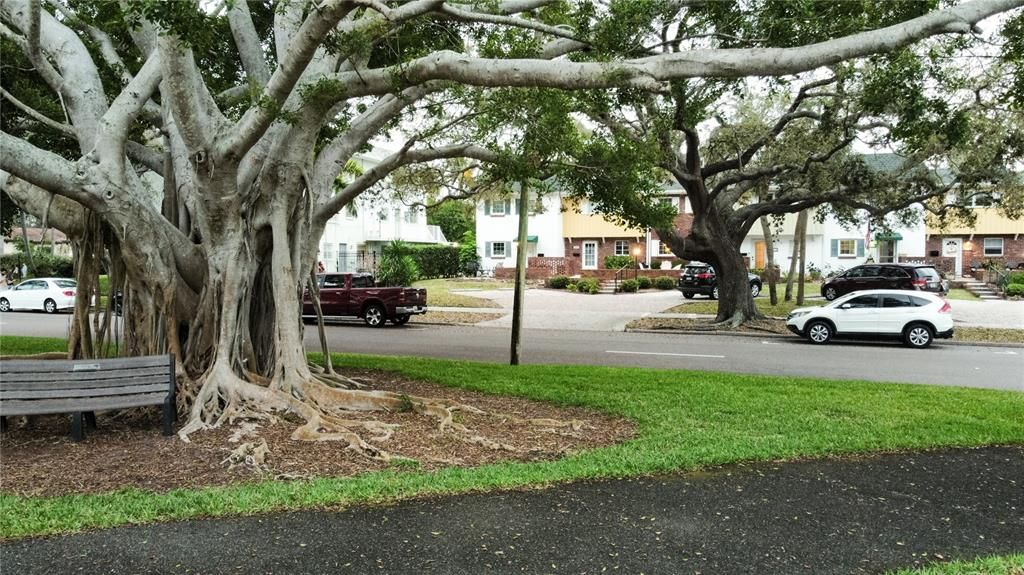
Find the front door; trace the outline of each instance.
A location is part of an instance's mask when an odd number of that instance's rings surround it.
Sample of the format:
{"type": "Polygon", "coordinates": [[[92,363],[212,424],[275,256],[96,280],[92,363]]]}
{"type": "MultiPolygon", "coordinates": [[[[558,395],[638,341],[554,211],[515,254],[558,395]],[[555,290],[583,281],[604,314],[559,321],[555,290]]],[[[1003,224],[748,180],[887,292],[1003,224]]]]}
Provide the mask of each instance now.
{"type": "Polygon", "coordinates": [[[583,241],[583,250],[582,254],[583,258],[582,267],[584,269],[597,269],[597,241],[583,241]]]}
{"type": "Polygon", "coordinates": [[[879,263],[896,263],[896,240],[878,240],[879,259],[879,263]]]}
{"type": "Polygon", "coordinates": [[[764,269],[766,264],[766,245],[765,241],[755,241],[755,268],[764,269]]]}
{"type": "Polygon", "coordinates": [[[942,241],[943,246],[942,251],[942,257],[955,257],[954,269],[955,277],[959,279],[962,275],[963,262],[962,261],[962,242],[961,238],[944,238],[942,241]]]}

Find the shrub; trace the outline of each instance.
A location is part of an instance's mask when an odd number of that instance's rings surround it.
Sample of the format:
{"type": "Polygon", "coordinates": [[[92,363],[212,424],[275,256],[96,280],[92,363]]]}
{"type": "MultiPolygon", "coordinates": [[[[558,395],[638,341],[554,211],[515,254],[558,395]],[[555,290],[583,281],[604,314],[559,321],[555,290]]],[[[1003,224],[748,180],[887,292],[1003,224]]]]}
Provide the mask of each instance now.
{"type": "Polygon", "coordinates": [[[568,283],[566,287],[567,291],[572,292],[577,292],[578,288],[576,283],[568,283]]]}
{"type": "Polygon", "coordinates": [[[414,258],[410,254],[411,248],[403,242],[395,240],[385,247],[376,273],[376,279],[379,284],[385,286],[408,286],[417,280],[419,272],[414,258]]]}
{"type": "Polygon", "coordinates": [[[596,278],[582,278],[577,281],[577,290],[581,293],[595,294],[599,291],[600,283],[596,278]]]}
{"type": "Polygon", "coordinates": [[[460,248],[455,246],[437,245],[410,246],[408,254],[415,260],[418,271],[418,279],[426,279],[446,277],[458,277],[462,271],[460,248]]]}
{"type": "Polygon", "coordinates": [[[479,268],[479,258],[477,254],[477,245],[475,235],[473,231],[466,231],[460,240],[459,248],[459,263],[462,273],[466,275],[476,275],[479,268]]]}
{"type": "MultiPolygon", "coordinates": [[[[29,270],[29,275],[36,277],[57,277],[74,278],[74,266],[71,258],[54,255],[46,249],[34,245],[32,256],[33,270],[29,270]]],[[[0,269],[7,271],[16,269],[20,271],[23,264],[27,265],[28,261],[26,254],[18,252],[0,256],[0,269]]]]}
{"type": "Polygon", "coordinates": [[[547,287],[555,289],[566,289],[569,284],[570,280],[568,276],[562,275],[558,275],[550,277],[546,280],[547,287]]]}
{"type": "Polygon", "coordinates": [[[652,286],[652,280],[648,277],[644,276],[640,276],[637,281],[638,281],[638,289],[650,289],[652,286]]]}
{"type": "Polygon", "coordinates": [[[639,281],[635,279],[627,279],[622,282],[620,286],[620,291],[630,293],[634,293],[638,291],[639,285],[639,281]]]}
{"type": "Polygon", "coordinates": [[[626,267],[631,268],[635,267],[636,262],[632,256],[626,255],[609,255],[604,258],[604,264],[606,269],[620,269],[626,267]]]}
{"type": "Polygon", "coordinates": [[[1012,283],[1006,286],[1005,295],[1009,297],[1020,297],[1024,296],[1024,283],[1012,283]]]}
{"type": "Polygon", "coordinates": [[[657,289],[664,290],[670,290],[675,288],[676,282],[672,277],[668,276],[658,276],[654,281],[654,285],[657,289]]]}
{"type": "Polygon", "coordinates": [[[1009,274],[1008,279],[1008,284],[1024,284],[1024,272],[1014,272],[1009,274]]]}

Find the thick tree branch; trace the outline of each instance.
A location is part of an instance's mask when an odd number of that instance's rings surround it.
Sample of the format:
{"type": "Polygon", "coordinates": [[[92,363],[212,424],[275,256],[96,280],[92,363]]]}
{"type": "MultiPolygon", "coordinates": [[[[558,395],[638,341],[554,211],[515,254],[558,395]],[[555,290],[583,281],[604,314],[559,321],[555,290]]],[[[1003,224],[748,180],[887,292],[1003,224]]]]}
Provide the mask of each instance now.
{"type": "Polygon", "coordinates": [[[4,132],[0,132],[0,150],[4,150],[0,157],[0,169],[47,191],[65,196],[87,207],[96,208],[101,205],[99,199],[88,193],[76,177],[76,165],[60,156],[36,147],[21,139],[4,132]]]}
{"type": "Polygon", "coordinates": [[[101,158],[105,161],[118,161],[124,154],[124,146],[130,125],[148,102],[160,83],[162,76],[161,58],[159,51],[154,51],[137,74],[113,102],[101,121],[102,126],[97,147],[98,151],[108,156],[101,158]]]}
{"type": "Polygon", "coordinates": [[[247,75],[254,84],[262,88],[266,85],[270,77],[270,72],[263,54],[261,42],[254,25],[249,11],[247,2],[243,1],[233,2],[231,9],[228,12],[228,18],[234,40],[247,75]]]}

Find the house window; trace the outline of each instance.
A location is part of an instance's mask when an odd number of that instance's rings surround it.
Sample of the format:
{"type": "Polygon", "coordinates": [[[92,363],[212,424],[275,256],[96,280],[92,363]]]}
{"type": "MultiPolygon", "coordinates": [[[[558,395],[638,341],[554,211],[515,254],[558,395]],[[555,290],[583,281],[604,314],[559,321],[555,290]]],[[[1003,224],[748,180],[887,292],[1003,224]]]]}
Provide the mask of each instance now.
{"type": "Polygon", "coordinates": [[[628,241],[622,240],[616,240],[614,248],[614,255],[619,256],[629,256],[629,245],[628,241]]]}
{"type": "Polygon", "coordinates": [[[668,244],[664,242],[660,242],[659,247],[658,254],[662,256],[674,256],[674,254],[671,249],[671,248],[668,244]]]}
{"type": "Polygon", "coordinates": [[[845,240],[839,240],[839,257],[855,257],[856,251],[856,240],[850,239],[845,240]]]}
{"type": "Polygon", "coordinates": [[[662,204],[671,206],[676,213],[679,213],[678,203],[676,198],[662,198],[658,201],[662,204]]]}
{"type": "Polygon", "coordinates": [[[984,238],[984,256],[1003,256],[1003,238],[984,238]]]}
{"type": "Polygon", "coordinates": [[[415,208],[410,208],[404,215],[404,219],[405,223],[414,224],[417,222],[418,210],[415,208]]]}
{"type": "Polygon", "coordinates": [[[502,200],[495,201],[488,201],[487,203],[489,207],[489,214],[493,216],[502,216],[506,215],[506,203],[502,200]]]}
{"type": "Polygon", "coordinates": [[[505,258],[507,255],[507,242],[492,242],[491,245],[491,250],[490,257],[495,258],[505,258]]]}

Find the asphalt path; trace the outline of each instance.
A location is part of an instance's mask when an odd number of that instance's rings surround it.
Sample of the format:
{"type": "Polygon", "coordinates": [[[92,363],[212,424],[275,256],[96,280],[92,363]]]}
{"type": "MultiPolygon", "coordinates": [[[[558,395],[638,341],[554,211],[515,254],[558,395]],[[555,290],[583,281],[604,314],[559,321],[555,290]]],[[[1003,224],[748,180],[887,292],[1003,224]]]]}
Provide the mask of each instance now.
{"type": "MultiPolygon", "coordinates": [[[[813,346],[796,337],[753,337],[597,331],[561,331],[542,329],[524,331],[522,363],[595,365],[702,370],[907,383],[976,387],[1024,391],[1024,348],[951,345],[940,340],[927,350],[913,350],[896,343],[834,342],[826,346],[813,346]]],[[[414,322],[402,327],[368,328],[359,320],[326,326],[328,342],[331,351],[368,354],[435,357],[505,363],[509,358],[510,330],[491,327],[418,325],[414,322]]],[[[39,313],[0,313],[0,334],[67,337],[69,314],[50,316],[39,313]]],[[[307,348],[314,351],[321,349],[315,329],[306,329],[307,348]]]]}
{"type": "Polygon", "coordinates": [[[737,465],[681,475],[616,481],[578,482],[542,490],[429,498],[387,506],[361,506],[339,511],[308,511],[125,527],[67,536],[10,542],[0,545],[3,573],[40,574],[84,573],[409,573],[479,574],[484,573],[598,573],[861,574],[991,554],[1000,555],[1024,551],[1023,485],[1024,451],[1018,447],[891,454],[847,459],[737,465]]]}

